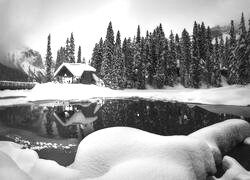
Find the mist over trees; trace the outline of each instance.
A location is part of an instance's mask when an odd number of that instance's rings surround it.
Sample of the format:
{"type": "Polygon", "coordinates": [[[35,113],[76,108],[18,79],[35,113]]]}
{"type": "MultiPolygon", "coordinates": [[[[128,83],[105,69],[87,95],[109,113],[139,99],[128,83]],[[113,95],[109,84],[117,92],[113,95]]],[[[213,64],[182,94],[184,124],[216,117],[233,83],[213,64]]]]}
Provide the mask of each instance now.
{"type": "Polygon", "coordinates": [[[91,61],[91,65],[97,69],[97,73],[104,81],[106,86],[116,89],[119,88],[130,88],[145,89],[147,84],[157,89],[166,86],[174,86],[178,84],[191,88],[212,87],[220,87],[222,82],[222,77],[226,80],[228,84],[239,84],[244,85],[250,83],[250,28],[246,29],[244,14],[242,13],[237,39],[234,25],[234,21],[231,21],[229,36],[225,37],[221,34],[213,36],[210,27],[206,26],[204,22],[200,23],[194,22],[192,36],[185,28],[180,35],[175,34],[171,31],[169,37],[166,36],[161,24],[155,28],[152,33],[147,31],[145,36],[141,35],[140,25],[138,26],[136,35],[132,38],[124,38],[122,45],[120,43],[120,32],[118,31],[115,39],[112,27],[112,22],[110,22],[107,31],[106,39],[101,39],[94,47],[91,61]]]}

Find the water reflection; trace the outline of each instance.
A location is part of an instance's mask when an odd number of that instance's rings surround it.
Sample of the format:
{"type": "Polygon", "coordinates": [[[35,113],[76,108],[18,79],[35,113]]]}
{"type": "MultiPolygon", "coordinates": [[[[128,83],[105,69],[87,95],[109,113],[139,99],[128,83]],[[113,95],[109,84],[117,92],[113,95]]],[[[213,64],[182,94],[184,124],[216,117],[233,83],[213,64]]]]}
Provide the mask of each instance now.
{"type": "MultiPolygon", "coordinates": [[[[228,114],[211,112],[197,105],[190,105],[183,103],[156,101],[135,98],[133,99],[96,99],[85,102],[69,102],[65,101],[57,102],[37,102],[31,105],[10,107],[5,107],[0,109],[0,122],[5,128],[8,127],[30,131],[42,137],[60,139],[74,138],[79,140],[79,141],[91,133],[97,130],[109,127],[120,126],[126,126],[141,129],[150,132],[162,135],[171,135],[180,134],[185,135],[206,126],[231,118],[238,118],[239,116],[228,114]]],[[[0,136],[4,136],[3,135],[0,130],[0,136]]]]}

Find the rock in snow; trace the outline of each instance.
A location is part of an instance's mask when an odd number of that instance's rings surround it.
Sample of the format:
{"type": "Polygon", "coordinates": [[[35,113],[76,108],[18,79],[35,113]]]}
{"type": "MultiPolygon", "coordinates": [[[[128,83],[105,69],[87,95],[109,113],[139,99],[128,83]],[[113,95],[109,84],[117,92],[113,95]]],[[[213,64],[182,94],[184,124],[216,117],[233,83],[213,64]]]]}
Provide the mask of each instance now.
{"type": "Polygon", "coordinates": [[[250,126],[246,121],[235,119],[225,121],[202,129],[187,136],[162,136],[127,127],[116,127],[104,129],[93,133],[86,137],[79,145],[75,160],[69,167],[65,167],[58,165],[55,161],[39,159],[35,151],[29,150],[24,150],[18,145],[12,142],[0,141],[0,179],[42,179],[71,179],[94,179],[105,180],[128,179],[133,180],[144,179],[153,180],[166,179],[205,180],[208,176],[216,173],[216,168],[215,163],[221,163],[222,156],[247,137],[250,136],[250,126]]]}

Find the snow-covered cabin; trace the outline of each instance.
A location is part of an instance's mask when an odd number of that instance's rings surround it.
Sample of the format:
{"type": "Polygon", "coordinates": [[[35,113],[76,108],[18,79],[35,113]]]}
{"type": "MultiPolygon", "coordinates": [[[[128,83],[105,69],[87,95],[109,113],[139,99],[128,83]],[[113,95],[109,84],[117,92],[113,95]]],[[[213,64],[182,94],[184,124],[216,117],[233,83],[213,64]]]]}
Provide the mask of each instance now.
{"type": "Polygon", "coordinates": [[[58,82],[63,83],[73,83],[90,84],[94,84],[102,86],[104,85],[102,80],[96,76],[95,71],[96,73],[96,69],[93,67],[87,64],[79,63],[64,63],[60,65],[56,71],[55,70],[54,76],[58,82]]]}

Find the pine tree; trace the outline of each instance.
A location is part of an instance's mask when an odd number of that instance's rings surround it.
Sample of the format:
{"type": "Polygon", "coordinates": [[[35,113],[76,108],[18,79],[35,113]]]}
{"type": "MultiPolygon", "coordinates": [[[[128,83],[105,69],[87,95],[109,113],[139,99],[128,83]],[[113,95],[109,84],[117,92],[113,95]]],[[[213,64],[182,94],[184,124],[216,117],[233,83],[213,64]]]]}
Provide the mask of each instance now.
{"type": "Polygon", "coordinates": [[[219,46],[218,39],[217,36],[215,39],[215,43],[213,51],[212,62],[211,61],[212,66],[211,73],[212,71],[211,80],[211,85],[215,87],[220,87],[221,85],[221,76],[220,72],[219,55],[219,46]]]}
{"type": "Polygon", "coordinates": [[[192,85],[191,86],[195,88],[199,88],[201,85],[201,75],[202,73],[200,65],[201,65],[200,60],[199,48],[198,37],[198,26],[195,20],[193,29],[192,44],[192,61],[190,69],[190,76],[192,85]]]}
{"type": "Polygon", "coordinates": [[[68,37],[66,41],[65,54],[65,63],[69,63],[70,61],[69,53],[70,49],[70,43],[68,37]]]}
{"type": "Polygon", "coordinates": [[[81,46],[79,46],[78,50],[77,63],[81,63],[81,46]]]}
{"type": "Polygon", "coordinates": [[[172,63],[166,62],[166,61],[169,56],[168,51],[168,46],[166,45],[166,41],[165,34],[163,30],[161,23],[155,30],[155,33],[153,34],[155,37],[155,59],[152,60],[156,62],[155,65],[155,75],[153,76],[154,82],[153,80],[153,85],[158,88],[162,88],[166,83],[170,81],[171,77],[166,77],[167,71],[168,70],[170,70],[170,64],[172,63]],[[166,49],[167,47],[167,51],[166,49]]]}
{"type": "Polygon", "coordinates": [[[249,18],[249,23],[248,27],[249,27],[247,34],[247,44],[246,55],[248,58],[248,66],[247,64],[248,70],[248,78],[247,83],[250,83],[250,20],[249,18]]]}
{"type": "Polygon", "coordinates": [[[246,55],[247,49],[247,33],[245,25],[244,14],[242,13],[239,29],[240,30],[239,35],[239,37],[236,48],[236,58],[238,62],[238,77],[239,75],[238,83],[243,84],[241,85],[246,85],[248,81],[248,73],[249,67],[248,69],[249,60],[247,54],[246,55]]]}
{"type": "Polygon", "coordinates": [[[126,39],[126,37],[123,42],[122,49],[124,56],[124,78],[126,83],[125,87],[128,88],[133,88],[133,61],[134,53],[131,40],[130,38],[126,39]]]}
{"type": "Polygon", "coordinates": [[[104,47],[103,60],[101,68],[101,76],[102,76],[105,83],[108,87],[111,87],[112,85],[112,73],[113,71],[112,66],[114,58],[114,31],[113,33],[112,23],[110,22],[108,27],[107,30],[106,38],[104,43],[104,47]]]}
{"type": "Polygon", "coordinates": [[[69,62],[71,63],[75,63],[75,47],[73,33],[71,33],[71,35],[69,43],[69,62]]]}
{"type": "Polygon", "coordinates": [[[211,76],[211,74],[208,74],[208,70],[207,65],[210,64],[206,61],[209,61],[211,55],[211,51],[212,50],[208,49],[207,42],[206,33],[206,29],[204,23],[202,22],[201,26],[198,26],[199,32],[198,39],[199,45],[200,63],[200,68],[203,73],[201,75],[201,79],[200,79],[202,84],[208,85],[211,83],[209,83],[211,76]]]}
{"type": "MultiPolygon", "coordinates": [[[[167,61],[167,65],[169,66],[168,71],[168,75],[167,77],[168,81],[168,85],[173,87],[177,82],[177,56],[175,40],[172,30],[169,37],[169,58],[164,60],[165,61],[167,61]]],[[[167,47],[166,52],[168,49],[167,47]]],[[[165,45],[167,45],[166,42],[165,45]]]]}
{"type": "Polygon", "coordinates": [[[51,36],[49,33],[48,40],[47,48],[46,59],[46,63],[45,61],[46,67],[46,82],[51,82],[53,78],[52,69],[52,59],[51,44],[51,36]]]}
{"type": "Polygon", "coordinates": [[[123,82],[123,58],[121,46],[120,32],[118,30],[116,37],[115,47],[114,54],[114,58],[113,69],[112,76],[113,88],[119,88],[124,87],[123,82]]]}
{"type": "Polygon", "coordinates": [[[136,42],[138,45],[141,41],[141,34],[140,27],[139,24],[137,30],[136,42]]]}
{"type": "Polygon", "coordinates": [[[189,33],[188,33],[185,28],[182,33],[182,46],[181,44],[182,52],[182,57],[180,63],[180,69],[181,83],[182,83],[184,87],[190,87],[190,73],[191,51],[191,45],[189,33]]]}
{"type": "Polygon", "coordinates": [[[181,83],[180,76],[180,63],[182,60],[181,61],[182,57],[181,46],[180,39],[178,34],[176,34],[175,37],[176,51],[177,66],[177,70],[178,78],[177,83],[181,83]]]}
{"type": "MultiPolygon", "coordinates": [[[[224,66],[227,70],[229,70],[229,66],[230,54],[230,44],[229,39],[230,38],[226,37],[225,44],[224,55],[225,53],[225,57],[224,61],[225,59],[224,66]]],[[[227,72],[227,76],[228,78],[228,74],[227,72]]]]}
{"type": "Polygon", "coordinates": [[[91,66],[93,66],[96,70],[97,77],[98,76],[100,76],[102,78],[100,74],[103,58],[103,42],[102,37],[99,42],[100,43],[96,43],[95,48],[94,48],[91,60],[91,66]]]}
{"type": "Polygon", "coordinates": [[[230,48],[229,46],[230,50],[228,65],[228,83],[231,84],[237,84],[239,79],[239,76],[238,72],[239,66],[238,61],[236,57],[235,46],[236,48],[236,35],[234,26],[234,22],[232,19],[231,23],[230,32],[230,38],[229,42],[230,48]]]}
{"type": "Polygon", "coordinates": [[[226,62],[225,57],[225,46],[223,37],[221,34],[220,38],[219,47],[219,56],[220,68],[222,69],[226,67],[226,63],[225,60],[226,62]]]}
{"type": "MultiPolygon", "coordinates": [[[[213,68],[214,64],[212,63],[214,63],[213,59],[214,49],[212,42],[212,37],[210,28],[208,25],[206,32],[206,44],[205,48],[207,53],[206,54],[205,66],[206,74],[206,82],[207,86],[211,86],[212,84],[212,71],[214,67],[213,68]]],[[[205,73],[204,71],[203,73],[205,73]]]]}

